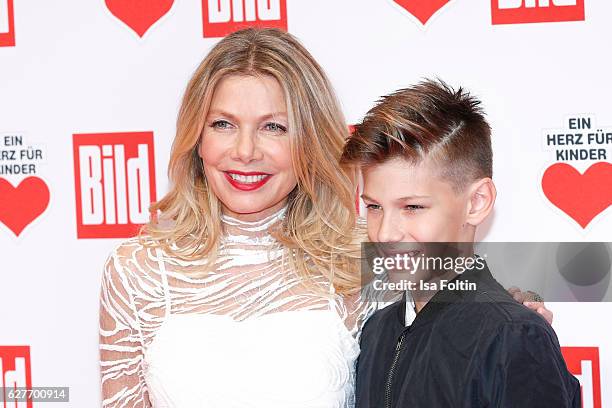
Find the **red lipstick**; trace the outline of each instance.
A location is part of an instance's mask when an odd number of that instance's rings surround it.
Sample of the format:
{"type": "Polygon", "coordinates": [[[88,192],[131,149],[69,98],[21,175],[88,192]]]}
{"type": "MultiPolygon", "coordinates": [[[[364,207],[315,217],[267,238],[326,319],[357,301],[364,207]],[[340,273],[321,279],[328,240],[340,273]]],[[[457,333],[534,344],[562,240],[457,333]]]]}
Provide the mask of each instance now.
{"type": "Polygon", "coordinates": [[[244,191],[253,191],[258,189],[262,187],[272,176],[271,174],[260,172],[245,172],[234,170],[230,170],[224,172],[225,177],[232,186],[239,190],[244,191]],[[246,180],[247,176],[251,178],[251,182],[246,180]],[[233,178],[232,179],[232,175],[238,176],[237,179],[233,178]]]}

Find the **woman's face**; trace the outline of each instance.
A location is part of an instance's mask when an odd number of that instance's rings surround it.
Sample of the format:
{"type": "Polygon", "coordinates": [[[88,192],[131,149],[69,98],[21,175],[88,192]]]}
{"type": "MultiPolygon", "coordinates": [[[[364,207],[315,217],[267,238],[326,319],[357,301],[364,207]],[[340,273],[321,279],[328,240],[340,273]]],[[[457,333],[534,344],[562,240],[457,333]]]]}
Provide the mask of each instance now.
{"type": "Polygon", "coordinates": [[[275,78],[267,76],[258,77],[233,75],[224,78],[216,87],[206,119],[199,150],[199,154],[203,162],[204,173],[213,192],[221,201],[225,214],[248,221],[260,219],[274,213],[285,205],[288,195],[298,184],[292,165],[292,158],[290,150],[287,108],[282,88],[275,78]]]}

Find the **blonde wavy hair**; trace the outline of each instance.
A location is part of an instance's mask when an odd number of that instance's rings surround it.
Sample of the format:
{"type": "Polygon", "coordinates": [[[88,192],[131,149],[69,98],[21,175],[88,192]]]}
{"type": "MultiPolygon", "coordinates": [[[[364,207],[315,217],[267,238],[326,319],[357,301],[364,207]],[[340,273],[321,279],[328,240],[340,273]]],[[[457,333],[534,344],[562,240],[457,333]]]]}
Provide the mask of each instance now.
{"type": "Polygon", "coordinates": [[[223,78],[231,75],[268,76],[275,78],[282,87],[287,105],[291,151],[298,186],[289,194],[287,212],[279,230],[274,232],[275,238],[286,248],[287,258],[300,276],[307,279],[317,274],[327,277],[339,294],[353,293],[359,289],[359,239],[356,234],[355,179],[350,172],[338,167],[348,129],[330,82],[319,65],[305,48],[291,34],[275,29],[245,29],[229,35],[216,44],[198,67],[187,85],[178,116],[176,136],[172,145],[168,171],[171,189],[163,198],[151,206],[152,221],[140,231],[152,245],[162,247],[167,253],[185,260],[195,260],[206,256],[213,260],[217,255],[219,237],[223,232],[220,220],[221,204],[208,185],[197,150],[215,87],[223,78]],[[161,219],[171,223],[158,222],[158,213],[161,219]]]}

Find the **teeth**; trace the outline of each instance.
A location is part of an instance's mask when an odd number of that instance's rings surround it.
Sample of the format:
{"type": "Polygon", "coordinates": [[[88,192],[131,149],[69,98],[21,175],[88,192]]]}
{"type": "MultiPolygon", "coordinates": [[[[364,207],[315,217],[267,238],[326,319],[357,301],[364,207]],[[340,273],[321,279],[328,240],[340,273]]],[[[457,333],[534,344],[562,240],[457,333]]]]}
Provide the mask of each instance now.
{"type": "Polygon", "coordinates": [[[262,180],[268,176],[266,175],[246,176],[232,173],[228,173],[232,179],[242,183],[256,183],[262,180]]]}

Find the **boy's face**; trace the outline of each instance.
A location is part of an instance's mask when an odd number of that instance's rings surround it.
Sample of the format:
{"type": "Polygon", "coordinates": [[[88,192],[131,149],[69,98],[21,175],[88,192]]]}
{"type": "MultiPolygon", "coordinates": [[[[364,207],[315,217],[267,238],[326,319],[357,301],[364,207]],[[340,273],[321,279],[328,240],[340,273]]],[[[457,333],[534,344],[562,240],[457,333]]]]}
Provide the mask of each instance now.
{"type": "Polygon", "coordinates": [[[398,158],[363,169],[364,189],[362,196],[367,208],[368,237],[371,242],[467,242],[473,240],[474,227],[467,222],[470,211],[470,189],[466,187],[465,192],[456,193],[451,184],[440,177],[439,165],[427,158],[415,165],[401,158],[398,158]]]}

